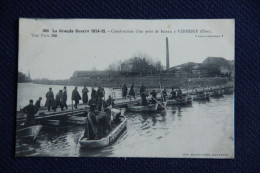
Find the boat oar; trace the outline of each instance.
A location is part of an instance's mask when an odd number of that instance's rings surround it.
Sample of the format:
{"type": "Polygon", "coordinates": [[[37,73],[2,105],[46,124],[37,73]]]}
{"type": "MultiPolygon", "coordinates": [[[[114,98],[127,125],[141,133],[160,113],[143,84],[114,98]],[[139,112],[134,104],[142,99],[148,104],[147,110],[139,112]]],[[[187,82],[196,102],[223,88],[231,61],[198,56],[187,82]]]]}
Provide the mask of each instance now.
{"type": "Polygon", "coordinates": [[[157,102],[157,98],[156,100],[153,96],[152,98],[159,104],[166,110],[168,110],[165,106],[158,101],[157,102]]]}

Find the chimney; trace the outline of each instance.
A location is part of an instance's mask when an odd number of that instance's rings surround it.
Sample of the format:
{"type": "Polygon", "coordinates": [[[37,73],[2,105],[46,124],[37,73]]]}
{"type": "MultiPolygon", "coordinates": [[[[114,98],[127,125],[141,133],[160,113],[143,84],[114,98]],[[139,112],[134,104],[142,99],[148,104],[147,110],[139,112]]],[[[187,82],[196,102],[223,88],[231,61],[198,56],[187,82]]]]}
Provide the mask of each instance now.
{"type": "Polygon", "coordinates": [[[166,37],[166,70],[170,69],[169,68],[169,48],[168,41],[168,37],[166,37]]]}

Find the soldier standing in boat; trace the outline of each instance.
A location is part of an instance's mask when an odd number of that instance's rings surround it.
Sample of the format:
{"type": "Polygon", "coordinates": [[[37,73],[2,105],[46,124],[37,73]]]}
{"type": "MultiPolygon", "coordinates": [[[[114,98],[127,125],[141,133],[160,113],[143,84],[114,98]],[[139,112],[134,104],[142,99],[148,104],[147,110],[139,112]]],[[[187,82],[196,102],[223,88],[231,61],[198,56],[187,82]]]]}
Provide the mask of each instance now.
{"type": "Polygon", "coordinates": [[[102,98],[98,98],[97,105],[97,110],[100,111],[104,111],[102,109],[109,107],[108,106],[106,102],[106,100],[105,102],[102,98]]]}
{"type": "Polygon", "coordinates": [[[141,95],[142,102],[142,106],[147,106],[148,105],[146,97],[147,97],[146,93],[144,92],[142,92],[141,95]]]}
{"type": "Polygon", "coordinates": [[[157,94],[154,89],[150,94],[152,97],[152,103],[155,104],[157,99],[157,94]]]}
{"type": "Polygon", "coordinates": [[[179,89],[177,92],[177,96],[178,98],[182,98],[182,92],[180,88],[179,89]]]}
{"type": "Polygon", "coordinates": [[[49,90],[46,94],[46,98],[47,98],[45,106],[49,107],[48,108],[48,111],[50,111],[50,108],[54,100],[54,95],[52,91],[52,88],[49,88],[49,90]]]}
{"type": "Polygon", "coordinates": [[[79,104],[79,100],[81,100],[81,96],[79,94],[77,90],[77,88],[76,86],[72,93],[72,101],[75,100],[75,105],[74,106],[77,110],[77,105],[79,104]]]}
{"type": "Polygon", "coordinates": [[[131,96],[133,96],[135,100],[135,98],[134,85],[134,83],[133,83],[130,88],[129,95],[131,101],[131,96]]]}
{"type": "Polygon", "coordinates": [[[106,102],[107,102],[107,106],[110,106],[114,107],[114,100],[111,96],[110,94],[109,97],[106,102]]]}
{"type": "Polygon", "coordinates": [[[111,132],[112,127],[111,129],[111,120],[110,115],[111,117],[111,112],[109,108],[104,108],[104,111],[99,112],[97,118],[98,125],[98,129],[97,134],[98,132],[98,137],[101,138],[105,136],[110,130],[111,132]]]}
{"type": "Polygon", "coordinates": [[[92,87],[91,94],[91,99],[96,99],[96,94],[97,96],[96,89],[95,91],[94,87],[92,87]]]}
{"type": "Polygon", "coordinates": [[[97,95],[97,99],[102,98],[104,97],[105,93],[104,88],[100,87],[99,87],[96,94],[97,95]]]}
{"type": "Polygon", "coordinates": [[[167,92],[165,88],[164,89],[162,92],[162,101],[166,101],[167,92]]]}
{"type": "Polygon", "coordinates": [[[61,102],[61,103],[67,110],[68,108],[68,107],[66,103],[67,99],[67,92],[66,87],[65,85],[62,93],[61,102]]]}
{"type": "Polygon", "coordinates": [[[86,139],[92,140],[97,139],[97,127],[98,123],[97,125],[96,115],[94,111],[95,111],[95,109],[96,105],[94,103],[90,105],[90,109],[88,114],[87,112],[84,114],[87,114],[87,123],[83,138],[88,138],[86,139]]]}
{"type": "Polygon", "coordinates": [[[126,99],[127,93],[128,88],[127,87],[125,83],[124,84],[122,88],[122,97],[126,99]]]}
{"type": "Polygon", "coordinates": [[[82,90],[82,98],[83,104],[87,104],[88,100],[88,94],[89,90],[85,87],[87,86],[85,84],[84,87],[82,90]]]}
{"type": "Polygon", "coordinates": [[[145,93],[146,87],[142,84],[144,83],[141,83],[140,90],[140,97],[144,91],[145,93]]]}
{"type": "Polygon", "coordinates": [[[29,105],[28,105],[21,110],[23,112],[27,114],[25,125],[26,126],[30,126],[35,124],[35,115],[38,111],[38,108],[37,107],[33,105],[33,100],[30,100],[29,103],[29,105]]]}
{"type": "Polygon", "coordinates": [[[38,97],[40,98],[36,101],[35,106],[39,109],[41,107],[41,103],[42,97],[38,97]]]}
{"type": "Polygon", "coordinates": [[[171,94],[171,99],[176,99],[176,90],[175,92],[173,87],[172,90],[170,94],[171,94]]]}

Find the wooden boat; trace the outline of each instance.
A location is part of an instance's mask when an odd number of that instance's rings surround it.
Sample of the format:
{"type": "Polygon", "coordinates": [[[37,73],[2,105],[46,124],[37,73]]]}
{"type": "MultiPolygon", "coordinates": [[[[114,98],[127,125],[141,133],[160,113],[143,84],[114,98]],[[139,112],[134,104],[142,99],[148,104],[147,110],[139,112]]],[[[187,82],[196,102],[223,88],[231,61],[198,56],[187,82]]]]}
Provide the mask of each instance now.
{"type": "Polygon", "coordinates": [[[24,140],[22,139],[34,140],[36,138],[42,127],[42,125],[35,125],[33,126],[32,126],[21,128],[17,130],[16,131],[16,138],[19,139],[24,140]]]}
{"type": "Polygon", "coordinates": [[[223,95],[223,91],[221,90],[215,90],[209,95],[212,97],[222,97],[223,95]]]}
{"type": "Polygon", "coordinates": [[[228,88],[224,89],[224,94],[231,95],[229,94],[233,94],[234,90],[233,88],[228,88]]]}
{"type": "Polygon", "coordinates": [[[182,105],[191,104],[193,100],[193,99],[190,95],[184,94],[183,93],[182,98],[170,99],[167,100],[167,105],[182,105]]]}
{"type": "Polygon", "coordinates": [[[113,128],[111,132],[106,136],[101,139],[95,140],[89,140],[86,138],[81,138],[81,140],[79,142],[81,146],[82,147],[95,148],[104,147],[110,145],[116,140],[126,127],[127,123],[126,117],[122,115],[120,115],[120,119],[121,121],[117,126],[113,128]]]}
{"type": "Polygon", "coordinates": [[[154,103],[156,104],[148,104],[147,106],[143,106],[138,104],[129,104],[127,108],[128,111],[137,112],[153,112],[157,111],[158,105],[158,103],[154,103]]]}
{"type": "Polygon", "coordinates": [[[198,91],[198,93],[197,91],[193,97],[193,100],[209,100],[210,98],[210,97],[209,93],[206,93],[202,91],[198,91]]]}
{"type": "Polygon", "coordinates": [[[187,97],[187,104],[192,104],[193,99],[189,94],[187,97]]]}
{"type": "Polygon", "coordinates": [[[184,98],[179,99],[181,98],[177,98],[175,99],[171,99],[167,100],[167,105],[180,105],[187,104],[187,100],[188,99],[184,98]]]}

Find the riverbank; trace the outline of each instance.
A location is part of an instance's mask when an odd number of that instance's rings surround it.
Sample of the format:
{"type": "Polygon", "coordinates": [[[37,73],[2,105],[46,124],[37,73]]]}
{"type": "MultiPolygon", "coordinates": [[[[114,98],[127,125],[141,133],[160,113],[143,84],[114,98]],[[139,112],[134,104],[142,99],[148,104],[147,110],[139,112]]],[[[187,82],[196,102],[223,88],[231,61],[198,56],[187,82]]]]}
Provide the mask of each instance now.
{"type": "Polygon", "coordinates": [[[146,86],[150,88],[160,88],[159,82],[160,83],[162,87],[171,88],[186,88],[186,87],[190,88],[194,88],[220,85],[224,85],[228,84],[232,86],[233,86],[234,81],[227,77],[215,77],[193,78],[187,78],[165,77],[158,77],[149,76],[145,77],[129,77],[125,78],[121,77],[113,78],[102,78],[98,79],[84,78],[73,78],[66,80],[37,80],[32,83],[38,84],[53,85],[81,86],[84,85],[89,86],[93,86],[97,87],[98,86],[116,88],[116,87],[120,87],[125,83],[128,85],[134,83],[138,86],[142,83],[146,86]]]}

